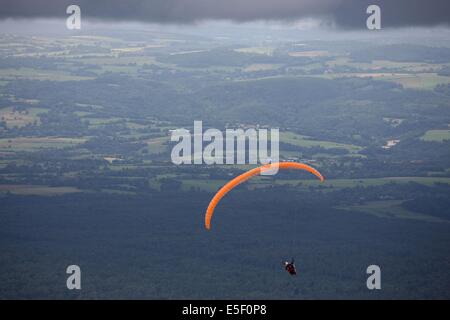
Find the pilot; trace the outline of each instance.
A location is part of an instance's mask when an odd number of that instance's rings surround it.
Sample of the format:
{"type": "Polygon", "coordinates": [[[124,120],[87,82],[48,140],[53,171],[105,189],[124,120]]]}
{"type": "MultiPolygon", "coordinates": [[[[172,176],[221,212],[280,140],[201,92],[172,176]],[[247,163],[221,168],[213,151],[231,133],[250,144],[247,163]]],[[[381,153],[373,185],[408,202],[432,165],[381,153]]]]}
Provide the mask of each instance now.
{"type": "Polygon", "coordinates": [[[291,262],[285,261],[284,264],[285,269],[289,274],[293,276],[297,274],[296,271],[294,260],[292,257],[291,262]]]}

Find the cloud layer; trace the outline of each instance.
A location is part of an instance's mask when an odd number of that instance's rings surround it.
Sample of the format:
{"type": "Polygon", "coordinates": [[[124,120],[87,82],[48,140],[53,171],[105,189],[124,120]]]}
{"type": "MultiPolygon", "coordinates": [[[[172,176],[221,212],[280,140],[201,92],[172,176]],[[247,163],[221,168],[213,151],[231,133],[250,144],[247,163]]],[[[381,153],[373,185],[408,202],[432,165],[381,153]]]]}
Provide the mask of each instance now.
{"type": "Polygon", "coordinates": [[[232,20],[242,22],[258,20],[290,20],[313,17],[318,18],[340,27],[349,28],[365,28],[365,23],[367,16],[366,9],[371,3],[381,6],[383,27],[420,26],[426,26],[442,24],[450,25],[450,0],[444,0],[32,0],[1,0],[0,18],[25,18],[66,17],[66,9],[68,5],[75,4],[80,5],[83,17],[113,20],[172,23],[187,23],[204,20],[232,20]]]}

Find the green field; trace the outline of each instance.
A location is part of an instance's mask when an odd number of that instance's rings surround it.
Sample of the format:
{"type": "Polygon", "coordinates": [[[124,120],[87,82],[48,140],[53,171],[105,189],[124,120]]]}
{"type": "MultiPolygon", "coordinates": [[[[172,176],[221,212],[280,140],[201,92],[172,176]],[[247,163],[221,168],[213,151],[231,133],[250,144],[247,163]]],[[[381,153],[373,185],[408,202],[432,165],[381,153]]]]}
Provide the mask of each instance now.
{"type": "Polygon", "coordinates": [[[0,193],[8,193],[20,195],[28,195],[49,196],[53,196],[66,194],[71,193],[82,192],[78,188],[72,187],[52,187],[44,185],[14,185],[11,184],[7,185],[0,185],[0,193]]]}
{"type": "Polygon", "coordinates": [[[89,127],[95,127],[110,124],[122,121],[124,119],[122,118],[117,117],[105,118],[97,118],[83,117],[83,121],[87,121],[89,125],[89,127]]]}
{"type": "Polygon", "coordinates": [[[424,89],[429,90],[434,89],[437,85],[442,84],[446,84],[450,83],[450,77],[442,76],[438,75],[435,73],[415,73],[411,74],[403,74],[399,75],[395,74],[391,75],[388,75],[384,77],[377,77],[374,79],[392,81],[398,83],[402,85],[406,88],[419,89],[424,89]]]}
{"type": "Polygon", "coordinates": [[[260,63],[262,64],[251,64],[242,69],[243,72],[255,72],[262,71],[273,70],[278,68],[282,65],[278,64],[267,64],[260,63]]]}
{"type": "Polygon", "coordinates": [[[86,138],[77,138],[55,137],[20,137],[16,138],[4,138],[0,139],[0,151],[10,151],[14,152],[27,151],[35,151],[41,149],[54,149],[70,147],[83,143],[88,139],[86,138]]]}
{"type": "Polygon", "coordinates": [[[450,130],[428,130],[421,138],[421,140],[426,141],[442,142],[446,140],[450,140],[450,130]]]}
{"type": "Polygon", "coordinates": [[[214,192],[220,189],[227,181],[225,180],[201,180],[187,179],[182,181],[182,189],[185,191],[192,189],[198,189],[204,191],[214,192]]]}
{"type": "Polygon", "coordinates": [[[449,223],[449,221],[444,220],[434,217],[410,211],[406,209],[401,206],[404,201],[398,200],[383,200],[379,201],[370,201],[366,203],[359,205],[355,205],[347,207],[337,207],[338,209],[355,212],[360,212],[376,216],[376,217],[385,218],[411,219],[432,222],[449,223]]]}
{"type": "Polygon", "coordinates": [[[270,56],[274,54],[275,48],[273,47],[243,47],[245,48],[240,48],[233,50],[240,53],[255,54],[266,55],[270,56]]]}
{"type": "Polygon", "coordinates": [[[158,154],[166,151],[168,147],[166,144],[169,140],[169,137],[164,136],[164,137],[153,138],[148,140],[144,141],[147,145],[146,149],[149,155],[150,154],[158,154]]]}
{"type": "Polygon", "coordinates": [[[6,68],[4,69],[0,69],[0,80],[11,80],[22,79],[39,80],[62,81],[73,81],[90,80],[94,77],[79,76],[68,74],[70,73],[54,70],[44,70],[28,68],[24,68],[10,69],[6,68]]]}
{"type": "Polygon", "coordinates": [[[334,148],[343,149],[347,150],[350,153],[356,153],[362,150],[363,148],[359,146],[349,144],[345,144],[328,141],[314,140],[310,137],[297,134],[290,132],[280,132],[280,142],[281,142],[301,147],[307,147],[305,148],[314,147],[321,147],[325,149],[330,149],[334,148]]]}

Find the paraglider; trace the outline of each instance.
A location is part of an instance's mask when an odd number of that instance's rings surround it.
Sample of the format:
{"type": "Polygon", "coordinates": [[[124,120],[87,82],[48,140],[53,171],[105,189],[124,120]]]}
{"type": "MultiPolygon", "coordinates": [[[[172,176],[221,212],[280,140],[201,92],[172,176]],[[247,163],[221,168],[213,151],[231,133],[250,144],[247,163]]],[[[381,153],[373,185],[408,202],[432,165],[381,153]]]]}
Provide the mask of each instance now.
{"type": "Polygon", "coordinates": [[[261,166],[250,170],[236,177],[223,186],[215,195],[209,204],[205,216],[205,226],[208,231],[211,227],[211,220],[215,209],[220,200],[230,191],[237,186],[253,177],[261,174],[261,173],[274,167],[276,167],[279,169],[291,169],[304,170],[309,172],[313,174],[317,177],[323,182],[324,178],[320,173],[320,172],[308,165],[302,163],[292,162],[279,162],[261,166]]]}

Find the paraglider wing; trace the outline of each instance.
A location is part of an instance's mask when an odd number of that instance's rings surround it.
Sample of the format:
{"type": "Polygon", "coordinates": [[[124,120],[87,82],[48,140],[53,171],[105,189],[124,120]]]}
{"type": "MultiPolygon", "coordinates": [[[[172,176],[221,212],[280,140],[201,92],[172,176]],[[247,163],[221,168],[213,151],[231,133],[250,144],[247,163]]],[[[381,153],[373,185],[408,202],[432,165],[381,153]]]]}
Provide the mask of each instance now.
{"type": "Polygon", "coordinates": [[[322,182],[324,179],[320,172],[308,165],[302,163],[292,162],[279,162],[265,165],[250,170],[236,177],[223,186],[215,195],[209,204],[206,212],[205,219],[205,226],[208,231],[211,227],[211,220],[214,213],[215,208],[219,202],[227,193],[240,184],[244,182],[257,175],[260,175],[262,171],[267,170],[274,167],[278,167],[278,169],[291,169],[304,170],[309,172],[313,174],[318,177],[322,182]]]}

